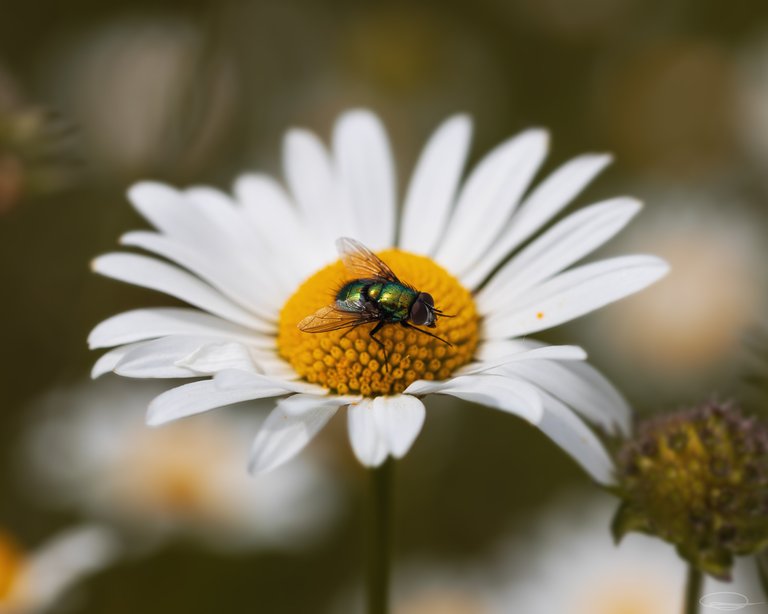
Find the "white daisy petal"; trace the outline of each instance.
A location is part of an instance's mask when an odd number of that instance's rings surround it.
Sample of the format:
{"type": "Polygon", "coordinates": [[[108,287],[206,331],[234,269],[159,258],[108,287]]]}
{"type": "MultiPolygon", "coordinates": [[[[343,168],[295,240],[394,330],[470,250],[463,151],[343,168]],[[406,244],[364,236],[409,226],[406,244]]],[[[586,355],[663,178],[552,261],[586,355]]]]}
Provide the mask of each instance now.
{"type": "Polygon", "coordinates": [[[278,306],[271,299],[272,295],[259,290],[271,281],[267,275],[257,278],[231,267],[230,263],[223,267],[220,259],[190,245],[185,245],[161,234],[145,231],[133,231],[121,236],[120,243],[126,246],[138,247],[175,262],[217,288],[230,299],[268,322],[274,320],[274,314],[278,306]]]}
{"type": "Polygon", "coordinates": [[[251,451],[248,470],[253,473],[261,473],[273,470],[298,454],[325,425],[336,412],[340,404],[339,398],[319,397],[307,395],[294,395],[280,401],[261,427],[254,441],[251,451]],[[296,411],[296,405],[301,406],[301,411],[296,411]]]}
{"type": "Polygon", "coordinates": [[[515,337],[546,329],[571,320],[638,291],[654,282],[667,273],[668,265],[657,257],[637,255],[621,257],[600,261],[569,270],[533,288],[524,296],[503,306],[485,320],[484,326],[486,335],[491,338],[515,337]]]}
{"type": "Polygon", "coordinates": [[[251,357],[259,372],[263,374],[288,380],[296,380],[300,378],[291,365],[278,355],[276,349],[249,348],[251,357]]]}
{"type": "Polygon", "coordinates": [[[620,231],[642,207],[638,200],[628,198],[617,198],[582,209],[564,219],[529,245],[498,271],[488,283],[477,295],[477,302],[484,315],[490,314],[501,304],[509,302],[510,297],[524,294],[529,288],[559,272],[593,251],[620,231]]]}
{"type": "Polygon", "coordinates": [[[210,286],[196,277],[174,266],[149,257],[125,253],[111,253],[96,258],[91,265],[94,271],[111,278],[168,294],[218,316],[258,331],[271,332],[274,328],[224,297],[210,286]]]}
{"type": "Polygon", "coordinates": [[[353,233],[354,229],[346,225],[351,220],[344,220],[335,197],[333,170],[328,152],[320,140],[312,133],[306,130],[294,129],[288,132],[284,140],[283,163],[287,183],[309,228],[318,239],[317,243],[323,251],[319,253],[328,262],[335,260],[337,256],[334,246],[335,239],[339,236],[346,236],[353,233]]]}
{"type": "Polygon", "coordinates": [[[128,311],[111,317],[97,325],[89,335],[88,342],[91,349],[114,346],[169,335],[188,335],[209,336],[213,338],[235,340],[258,347],[272,347],[275,343],[266,337],[251,332],[246,328],[233,324],[215,316],[191,309],[183,308],[150,308],[128,311]]]}
{"type": "Polygon", "coordinates": [[[271,229],[276,227],[294,230],[302,225],[296,211],[292,205],[289,196],[278,182],[268,175],[257,173],[247,173],[238,177],[234,185],[234,192],[246,216],[263,232],[267,233],[271,229]]]}
{"type": "Polygon", "coordinates": [[[257,372],[257,366],[252,358],[249,350],[245,345],[235,342],[223,342],[221,343],[209,343],[197,347],[193,351],[176,361],[176,365],[188,369],[201,375],[213,374],[228,369],[233,369],[257,372]]]}
{"type": "Polygon", "coordinates": [[[185,198],[197,208],[209,224],[209,231],[214,230],[223,235],[238,239],[242,243],[252,243],[252,238],[243,224],[242,213],[229,196],[219,190],[204,186],[195,186],[184,190],[183,194],[185,198]]]}
{"type": "Polygon", "coordinates": [[[624,433],[628,433],[629,423],[629,408],[616,390],[605,382],[600,382],[592,368],[593,377],[587,378],[584,373],[578,373],[569,365],[547,360],[509,363],[493,372],[513,375],[529,382],[548,392],[572,408],[583,417],[600,426],[608,433],[616,433],[617,429],[624,433]]]}
{"type": "Polygon", "coordinates": [[[200,344],[192,351],[176,359],[175,365],[187,369],[197,375],[210,375],[229,370],[259,373],[272,376],[293,380],[297,379],[297,374],[290,366],[280,359],[275,351],[267,349],[254,348],[238,342],[220,342],[212,343],[209,338],[204,344],[200,344]]]}
{"type": "Polygon", "coordinates": [[[221,371],[232,369],[256,372],[293,379],[297,378],[295,372],[286,365],[280,364],[277,358],[268,355],[264,350],[252,349],[240,343],[234,342],[212,342],[212,338],[176,335],[172,335],[157,339],[123,346],[104,355],[93,368],[92,377],[96,377],[110,370],[124,377],[139,378],[184,378],[212,375],[221,371]]]}
{"type": "Polygon", "coordinates": [[[211,409],[245,401],[286,395],[298,391],[313,390],[312,386],[303,386],[296,383],[255,373],[248,373],[231,370],[218,373],[215,378],[191,383],[174,388],[153,399],[149,406],[147,416],[147,424],[155,426],[181,418],[204,412],[211,409]]]}
{"type": "Polygon", "coordinates": [[[335,126],[333,138],[333,149],[343,193],[342,197],[347,199],[351,214],[356,223],[357,232],[353,236],[375,251],[394,245],[395,223],[395,180],[394,167],[388,139],[379,119],[370,112],[358,110],[348,112],[342,115],[335,126]]]}
{"type": "Polygon", "coordinates": [[[328,394],[328,390],[320,386],[300,380],[287,380],[283,378],[257,373],[235,369],[219,371],[214,378],[219,388],[227,390],[247,389],[248,388],[260,389],[266,384],[273,382],[285,388],[287,392],[311,394],[317,396],[324,396],[328,394]]]}
{"type": "MultiPolygon", "coordinates": [[[[500,372],[507,371],[532,383],[550,393],[572,407],[585,417],[601,425],[609,432],[614,432],[617,428],[622,433],[629,434],[631,419],[631,410],[627,402],[615,387],[596,369],[584,361],[576,360],[563,361],[562,357],[548,356],[542,354],[528,353],[536,359],[531,362],[522,361],[509,362],[499,368],[500,372]]],[[[482,344],[478,351],[478,358],[489,363],[495,363],[505,356],[538,349],[544,350],[549,347],[540,342],[527,339],[514,339],[512,340],[497,340],[482,344]]]]}
{"type": "Polygon", "coordinates": [[[596,368],[585,362],[571,362],[560,364],[562,368],[575,373],[588,386],[591,397],[587,402],[592,402],[596,412],[602,415],[610,415],[621,433],[629,436],[631,429],[632,411],[627,401],[615,386],[596,368]]]}
{"type": "Polygon", "coordinates": [[[443,382],[436,382],[421,380],[415,382],[407,388],[404,393],[414,395],[437,394],[445,394],[491,407],[520,416],[528,422],[536,424],[541,417],[543,410],[539,392],[535,387],[519,379],[494,375],[481,374],[460,376],[443,382]]]}
{"type": "Polygon", "coordinates": [[[334,405],[338,407],[362,401],[362,397],[358,396],[350,396],[332,395],[320,396],[316,394],[295,394],[291,396],[280,400],[279,405],[285,414],[294,417],[300,416],[315,409],[320,403],[325,404],[327,400],[329,405],[334,405]]]}
{"type": "Polygon", "coordinates": [[[580,156],[564,164],[549,176],[531,192],[521,205],[515,216],[486,254],[469,270],[462,277],[462,281],[469,289],[475,289],[512,251],[546,224],[575,198],[584,188],[611,160],[610,156],[602,154],[580,156]]]}
{"type": "Polygon", "coordinates": [[[416,253],[428,255],[433,253],[445,228],[466,159],[471,135],[471,121],[468,116],[458,115],[447,120],[438,128],[425,146],[412,177],[404,203],[400,232],[399,244],[402,249],[416,253]]]}
{"type": "Polygon", "coordinates": [[[143,378],[178,378],[199,377],[200,373],[177,363],[196,351],[207,343],[211,342],[210,338],[177,336],[168,336],[135,345],[114,367],[114,372],[124,377],[143,378]]]}
{"type": "MultiPolygon", "coordinates": [[[[300,262],[300,257],[307,251],[290,249],[297,242],[302,245],[303,227],[284,191],[273,179],[264,177],[274,184],[274,190],[283,194],[284,203],[275,204],[272,199],[253,202],[247,199],[235,202],[218,190],[197,187],[186,190],[185,195],[204,214],[209,226],[209,234],[216,229],[224,240],[221,255],[226,257],[228,266],[236,265],[247,274],[246,279],[252,282],[263,280],[274,285],[283,285],[287,291],[292,291],[293,287],[286,278],[287,272],[302,275],[306,267],[306,262],[300,262]],[[275,252],[282,254],[283,266],[279,269],[264,265],[275,252]],[[284,235],[278,240],[273,231],[276,226],[284,235]],[[300,267],[298,272],[291,267],[300,267]]],[[[235,185],[235,194],[241,198],[250,193],[241,186],[252,176],[247,175],[239,178],[235,185]]]]}
{"type": "Polygon", "coordinates": [[[162,184],[142,182],[129,189],[129,196],[140,213],[173,242],[191,249],[198,253],[198,258],[210,260],[207,269],[215,268],[217,280],[222,277],[221,283],[233,276],[252,281],[268,280],[273,287],[279,288],[282,277],[269,268],[262,265],[268,254],[262,241],[257,240],[245,217],[240,221],[241,214],[228,197],[212,189],[194,189],[183,193],[162,184]]]}
{"type": "Polygon", "coordinates": [[[485,338],[478,346],[475,353],[475,360],[479,362],[488,362],[495,361],[508,355],[515,354],[544,346],[546,344],[534,342],[529,339],[489,339],[485,338]]]}
{"type": "Polygon", "coordinates": [[[286,289],[292,291],[297,283],[317,265],[316,258],[318,253],[306,247],[313,243],[313,239],[284,190],[273,178],[262,174],[248,174],[238,177],[234,189],[246,217],[250,222],[264,248],[262,257],[268,262],[277,257],[281,263],[281,278],[285,277],[285,268],[290,266],[291,283],[286,283],[286,289]]]}
{"type": "Polygon", "coordinates": [[[209,245],[210,233],[206,232],[206,224],[204,219],[190,203],[186,202],[182,194],[169,186],[154,182],[141,182],[132,186],[128,192],[128,197],[140,214],[159,230],[169,236],[194,244],[209,245]]]}
{"type": "Polygon", "coordinates": [[[458,197],[456,207],[435,256],[437,261],[455,274],[461,277],[493,243],[522,196],[545,157],[548,143],[548,134],[542,130],[529,130],[500,145],[484,158],[470,174],[458,197]]]}
{"type": "Polygon", "coordinates": [[[600,441],[588,427],[565,405],[547,393],[541,391],[540,395],[544,405],[544,414],[536,426],[563,449],[591,475],[599,484],[611,484],[613,480],[613,462],[600,441]]]}
{"type": "Polygon", "coordinates": [[[287,394],[285,389],[277,385],[265,385],[263,389],[258,392],[252,389],[240,389],[228,390],[220,388],[213,380],[207,379],[177,387],[169,390],[155,398],[149,405],[146,422],[150,426],[158,426],[178,419],[208,411],[212,409],[258,398],[265,398],[287,394]],[[258,396],[260,391],[263,396],[258,396]]]}
{"type": "Polygon", "coordinates": [[[375,467],[381,465],[388,455],[388,442],[380,431],[374,413],[374,399],[364,399],[357,403],[349,406],[348,413],[348,428],[351,445],[356,456],[363,465],[370,467],[375,467]]]}
{"type": "Polygon", "coordinates": [[[120,362],[125,355],[134,349],[143,345],[141,342],[132,344],[124,345],[109,351],[102,355],[94,364],[91,370],[90,377],[96,379],[109,372],[113,371],[114,367],[120,362]]]}
{"type": "Polygon", "coordinates": [[[389,453],[396,458],[400,458],[404,456],[413,444],[423,425],[426,411],[421,400],[409,395],[397,395],[385,397],[376,397],[373,401],[373,410],[375,421],[381,437],[386,441],[389,453]]]}
{"type": "Polygon", "coordinates": [[[508,353],[497,355],[494,358],[477,363],[472,363],[466,367],[457,372],[464,375],[474,374],[491,371],[512,363],[527,362],[533,360],[548,360],[581,361],[587,358],[586,352],[578,346],[564,346],[546,346],[522,350],[514,349],[508,353]]]}

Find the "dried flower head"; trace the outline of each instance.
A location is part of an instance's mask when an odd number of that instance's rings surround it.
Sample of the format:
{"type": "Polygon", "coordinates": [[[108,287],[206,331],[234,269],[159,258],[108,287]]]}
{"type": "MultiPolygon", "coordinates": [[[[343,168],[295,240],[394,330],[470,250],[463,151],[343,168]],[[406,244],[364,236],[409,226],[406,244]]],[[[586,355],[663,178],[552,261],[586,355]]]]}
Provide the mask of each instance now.
{"type": "Polygon", "coordinates": [[[736,407],[729,404],[711,403],[652,419],[641,425],[636,436],[625,444],[618,457],[619,489],[623,502],[614,519],[613,531],[617,539],[634,530],[658,536],[675,545],[680,555],[701,570],[719,578],[729,578],[734,556],[754,554],[768,546],[768,427],[756,418],[746,416],[736,407]]]}

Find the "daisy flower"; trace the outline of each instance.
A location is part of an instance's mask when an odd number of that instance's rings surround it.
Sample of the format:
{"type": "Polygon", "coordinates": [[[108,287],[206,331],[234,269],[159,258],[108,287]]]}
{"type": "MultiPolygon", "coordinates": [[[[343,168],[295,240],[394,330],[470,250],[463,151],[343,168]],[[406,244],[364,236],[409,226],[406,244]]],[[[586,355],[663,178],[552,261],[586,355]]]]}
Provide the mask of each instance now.
{"type": "Polygon", "coordinates": [[[529,187],[546,154],[548,139],[544,130],[528,130],[496,147],[461,181],[470,138],[470,120],[463,115],[448,119],[427,142],[406,191],[401,211],[396,202],[395,165],[384,129],[375,115],[359,109],[343,114],[335,125],[330,153],[312,132],[289,130],[284,147],[285,186],[266,174],[248,174],[237,179],[233,198],[211,188],[174,189],[154,182],[132,186],[128,198],[158,231],[128,232],[121,243],[155,254],[110,253],[92,262],[96,273],[162,292],[191,304],[191,308],[147,308],[122,313],[99,324],[88,338],[92,348],[116,347],[97,360],[94,376],[110,371],[129,377],[204,378],[164,392],[149,404],[148,424],[156,425],[238,402],[274,396],[277,404],[255,437],[249,467],[257,472],[273,469],[298,454],[342,406],[347,406],[349,435],[354,453],[365,466],[378,466],[388,457],[403,457],[417,437],[425,418],[424,396],[443,393],[512,413],[535,425],[567,451],[599,482],[611,480],[611,460],[582,417],[611,431],[628,426],[629,408],[607,381],[583,361],[585,354],[578,346],[544,346],[528,338],[642,289],[666,273],[666,263],[650,255],[623,256],[569,268],[618,232],[641,208],[634,198],[613,198],[580,210],[540,233],[611,159],[605,155],[585,155],[569,161],[533,189],[529,187]],[[334,245],[338,237],[349,237],[373,250],[400,280],[431,296],[439,312],[435,328],[415,330],[390,323],[370,338],[374,324],[318,333],[302,332],[297,324],[333,302],[337,290],[354,277],[340,260],[334,245]]]}
{"type": "Polygon", "coordinates": [[[72,586],[85,577],[102,569],[111,563],[118,554],[118,546],[112,534],[104,528],[92,526],[83,526],[60,533],[33,551],[25,551],[11,534],[0,529],[0,611],[4,614],[38,614],[60,604],[64,595],[72,586]]]}
{"type": "Polygon", "coordinates": [[[248,548],[288,548],[307,545],[329,528],[336,516],[339,493],[328,472],[308,457],[253,480],[243,469],[243,457],[250,443],[249,430],[253,426],[252,415],[234,412],[218,412],[156,430],[146,429],[142,416],[149,401],[163,390],[157,383],[140,385],[111,377],[97,383],[54,390],[42,400],[26,440],[24,466],[31,469],[25,480],[48,504],[81,511],[91,517],[120,527],[131,535],[131,542],[152,545],[177,535],[189,536],[221,551],[248,548]]]}

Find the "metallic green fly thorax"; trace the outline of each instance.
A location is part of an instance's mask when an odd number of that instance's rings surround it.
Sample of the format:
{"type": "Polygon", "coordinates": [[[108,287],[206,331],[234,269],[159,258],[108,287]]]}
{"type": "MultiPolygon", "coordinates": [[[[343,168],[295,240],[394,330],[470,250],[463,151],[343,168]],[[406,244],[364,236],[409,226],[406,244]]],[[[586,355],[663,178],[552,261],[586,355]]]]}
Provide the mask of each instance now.
{"type": "Polygon", "coordinates": [[[352,311],[359,310],[361,305],[366,305],[372,310],[378,310],[383,318],[390,322],[407,321],[412,306],[417,297],[418,293],[405,285],[394,282],[385,282],[374,280],[359,279],[347,283],[338,291],[336,299],[337,305],[341,310],[347,307],[352,311]]]}

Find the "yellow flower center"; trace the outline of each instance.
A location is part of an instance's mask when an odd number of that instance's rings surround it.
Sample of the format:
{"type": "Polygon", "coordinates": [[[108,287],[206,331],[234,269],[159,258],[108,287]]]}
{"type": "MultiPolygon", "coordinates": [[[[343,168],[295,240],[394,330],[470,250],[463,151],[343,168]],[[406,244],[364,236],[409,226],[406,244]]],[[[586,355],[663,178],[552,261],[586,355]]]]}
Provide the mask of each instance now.
{"type": "Polygon", "coordinates": [[[351,279],[342,262],[338,261],[322,269],[306,280],[288,300],[281,311],[277,341],[279,354],[289,362],[300,376],[309,382],[321,385],[336,394],[358,394],[368,397],[398,394],[416,380],[441,380],[449,378],[454,371],[471,360],[478,342],[479,320],[471,294],[453,276],[428,258],[393,249],[377,254],[403,282],[432,295],[436,308],[453,317],[438,316],[435,328],[424,329],[446,341],[449,345],[417,330],[407,328],[398,323],[388,323],[375,336],[384,345],[385,351],[369,335],[376,323],[368,323],[356,327],[326,332],[311,333],[298,330],[298,322],[320,309],[334,303],[336,292],[351,279]]]}
{"type": "Polygon", "coordinates": [[[0,530],[0,604],[7,604],[10,597],[14,591],[14,587],[22,572],[24,558],[22,553],[10,536],[0,530]]]}
{"type": "Polygon", "coordinates": [[[219,501],[212,488],[218,478],[216,472],[223,462],[227,462],[231,449],[229,437],[223,442],[221,435],[209,426],[190,422],[171,425],[166,429],[154,431],[143,430],[139,432],[121,460],[117,470],[120,479],[115,484],[118,502],[122,509],[132,510],[143,515],[151,514],[170,515],[176,518],[206,518],[211,515],[219,501]]]}

